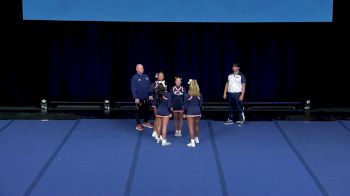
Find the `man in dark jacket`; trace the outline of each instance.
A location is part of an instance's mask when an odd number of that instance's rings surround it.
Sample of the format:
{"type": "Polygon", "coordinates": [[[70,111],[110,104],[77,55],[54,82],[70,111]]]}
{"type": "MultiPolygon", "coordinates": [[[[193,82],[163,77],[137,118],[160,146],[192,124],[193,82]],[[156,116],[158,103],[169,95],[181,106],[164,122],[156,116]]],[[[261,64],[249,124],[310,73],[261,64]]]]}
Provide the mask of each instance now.
{"type": "Polygon", "coordinates": [[[137,64],[136,67],[136,71],[137,73],[132,77],[131,82],[131,89],[134,101],[135,101],[136,107],[136,111],[135,115],[136,121],[136,129],[140,131],[143,131],[144,127],[151,128],[153,128],[152,124],[149,122],[150,114],[150,103],[153,99],[153,97],[150,92],[151,83],[148,75],[144,74],[144,69],[142,64],[137,64]],[[143,124],[141,124],[141,119],[143,119],[143,124]]]}

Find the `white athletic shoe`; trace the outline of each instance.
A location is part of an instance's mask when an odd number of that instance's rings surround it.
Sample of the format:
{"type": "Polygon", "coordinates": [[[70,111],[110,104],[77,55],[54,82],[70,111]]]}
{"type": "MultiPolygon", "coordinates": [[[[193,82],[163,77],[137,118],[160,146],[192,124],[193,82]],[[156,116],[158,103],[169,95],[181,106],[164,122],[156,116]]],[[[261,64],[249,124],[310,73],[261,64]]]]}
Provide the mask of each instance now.
{"type": "Polygon", "coordinates": [[[191,142],[186,145],[189,147],[195,147],[195,142],[192,138],[191,141],[191,142]]]}
{"type": "Polygon", "coordinates": [[[152,136],[152,137],[156,137],[157,135],[156,131],[153,131],[152,136]]]}
{"type": "Polygon", "coordinates": [[[182,135],[181,130],[178,130],[178,137],[182,137],[182,135]]]}
{"type": "Polygon", "coordinates": [[[236,122],[238,127],[243,127],[244,125],[244,121],[238,121],[236,122]]]}
{"type": "Polygon", "coordinates": [[[230,119],[229,119],[223,123],[226,125],[230,125],[233,124],[233,121],[230,119]]]}
{"type": "Polygon", "coordinates": [[[162,146],[168,146],[172,144],[169,142],[166,141],[168,140],[162,140],[162,146]]]}
{"type": "Polygon", "coordinates": [[[179,136],[178,135],[178,130],[175,130],[175,137],[179,136]]]}
{"type": "Polygon", "coordinates": [[[194,139],[196,144],[200,143],[199,142],[199,138],[198,137],[194,137],[196,138],[194,139]]]}

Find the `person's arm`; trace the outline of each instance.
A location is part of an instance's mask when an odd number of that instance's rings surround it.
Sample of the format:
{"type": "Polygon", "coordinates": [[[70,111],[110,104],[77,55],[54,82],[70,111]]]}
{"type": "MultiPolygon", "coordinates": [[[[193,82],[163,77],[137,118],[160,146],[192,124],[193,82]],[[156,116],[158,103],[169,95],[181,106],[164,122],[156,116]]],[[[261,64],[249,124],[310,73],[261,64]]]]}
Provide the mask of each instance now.
{"type": "Polygon", "coordinates": [[[182,100],[183,101],[182,104],[183,102],[182,107],[184,109],[185,98],[186,94],[187,93],[185,88],[183,86],[183,91],[182,100]]]}
{"type": "Polygon", "coordinates": [[[153,83],[150,85],[149,94],[150,95],[154,96],[155,95],[155,91],[154,87],[155,89],[154,84],[156,83],[153,83]]]}
{"type": "Polygon", "coordinates": [[[133,100],[134,98],[136,104],[140,103],[139,102],[139,99],[137,93],[137,81],[135,77],[134,76],[131,80],[131,89],[133,97],[133,100]]]}
{"type": "Polygon", "coordinates": [[[246,87],[246,83],[242,83],[242,92],[239,98],[240,101],[243,101],[244,99],[245,91],[246,87]]]}
{"type": "Polygon", "coordinates": [[[204,106],[203,105],[203,97],[204,96],[200,95],[200,107],[204,106]]]}
{"type": "Polygon", "coordinates": [[[169,92],[172,97],[175,95],[173,90],[174,88],[175,87],[171,87],[170,90],[170,92],[169,92]]]}
{"type": "Polygon", "coordinates": [[[157,99],[153,99],[152,102],[152,108],[154,109],[154,113],[157,113],[157,99]]]}
{"type": "Polygon", "coordinates": [[[223,98],[226,99],[227,97],[228,86],[228,82],[226,82],[224,90],[223,98]]]}
{"type": "MultiPolygon", "coordinates": [[[[173,86],[170,90],[170,95],[171,99],[172,99],[173,99],[173,98],[175,95],[173,89],[174,88],[173,86]]],[[[173,108],[171,104],[171,112],[172,110],[173,112],[173,108]]],[[[172,100],[171,101],[170,104],[171,102],[172,104],[172,101],[172,100]]]]}
{"type": "Polygon", "coordinates": [[[171,116],[172,106],[172,97],[170,93],[167,93],[168,101],[167,99],[168,103],[167,102],[168,106],[168,110],[170,111],[170,118],[172,115],[171,116]]]}
{"type": "Polygon", "coordinates": [[[240,101],[243,101],[244,100],[246,85],[246,79],[244,75],[241,76],[242,89],[241,96],[239,98],[240,101]]]}
{"type": "Polygon", "coordinates": [[[153,86],[150,81],[151,80],[148,80],[148,84],[150,85],[147,85],[151,87],[151,89],[149,91],[149,100],[151,100],[152,101],[154,97],[154,90],[153,86]]]}
{"type": "Polygon", "coordinates": [[[200,95],[200,110],[203,111],[203,97],[204,96],[200,95]]]}
{"type": "Polygon", "coordinates": [[[186,92],[184,95],[184,106],[183,104],[184,110],[183,117],[186,118],[188,106],[189,105],[188,96],[186,92]]]}

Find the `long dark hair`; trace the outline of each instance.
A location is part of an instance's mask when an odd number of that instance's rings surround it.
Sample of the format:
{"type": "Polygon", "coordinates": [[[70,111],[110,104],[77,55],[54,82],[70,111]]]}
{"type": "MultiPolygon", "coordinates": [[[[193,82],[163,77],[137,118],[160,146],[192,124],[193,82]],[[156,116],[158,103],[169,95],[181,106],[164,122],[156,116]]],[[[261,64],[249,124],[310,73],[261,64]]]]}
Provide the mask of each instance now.
{"type": "Polygon", "coordinates": [[[164,94],[165,96],[166,90],[165,86],[161,85],[158,85],[155,90],[156,94],[156,99],[159,100],[163,99],[164,94]]]}

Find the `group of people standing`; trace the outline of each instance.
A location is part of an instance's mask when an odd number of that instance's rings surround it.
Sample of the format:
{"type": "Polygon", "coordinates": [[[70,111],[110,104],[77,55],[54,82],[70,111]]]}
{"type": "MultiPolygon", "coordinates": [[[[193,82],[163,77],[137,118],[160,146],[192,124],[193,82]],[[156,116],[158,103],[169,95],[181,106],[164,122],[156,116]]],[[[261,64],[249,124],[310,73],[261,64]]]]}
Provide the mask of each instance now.
{"type": "MultiPolygon", "coordinates": [[[[161,143],[162,146],[167,146],[172,144],[167,140],[167,129],[170,118],[173,117],[175,126],[175,137],[181,137],[182,135],[183,118],[187,119],[190,136],[190,142],[186,145],[189,147],[195,147],[199,142],[199,124],[201,116],[201,108],[203,104],[203,100],[197,80],[193,79],[189,79],[188,84],[188,92],[182,84],[182,77],[175,77],[174,85],[168,90],[168,86],[165,80],[164,73],[159,71],[156,75],[156,80],[152,84],[150,78],[147,74],[144,74],[144,68],[142,64],[136,64],[136,73],[131,80],[131,90],[136,106],[136,111],[135,115],[136,121],[136,130],[143,131],[145,127],[153,129],[152,135],[155,139],[157,143],[161,143]],[[155,117],[154,126],[149,122],[150,116],[150,106],[152,105],[155,117]],[[143,119],[143,123],[141,123],[141,119],[143,119]]],[[[245,79],[244,75],[240,73],[238,64],[234,64],[233,69],[234,73],[229,75],[224,91],[224,99],[226,99],[228,94],[229,108],[229,118],[224,124],[233,124],[233,119],[234,107],[237,107],[240,112],[238,124],[242,127],[244,120],[244,108],[243,101],[245,89],[245,79]]]]}

